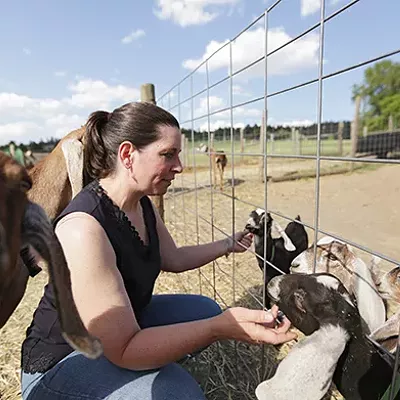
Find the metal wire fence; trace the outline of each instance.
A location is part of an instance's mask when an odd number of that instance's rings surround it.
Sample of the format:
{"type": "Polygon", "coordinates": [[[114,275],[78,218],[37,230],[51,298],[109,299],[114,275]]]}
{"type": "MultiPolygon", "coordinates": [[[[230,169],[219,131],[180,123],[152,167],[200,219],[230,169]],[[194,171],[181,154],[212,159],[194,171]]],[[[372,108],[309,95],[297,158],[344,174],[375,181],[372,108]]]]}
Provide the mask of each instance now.
{"type": "MultiPolygon", "coordinates": [[[[276,42],[273,36],[273,19],[286,2],[278,0],[236,35],[210,54],[206,54],[196,68],[156,100],[158,104],[172,112],[180,122],[184,133],[182,137],[182,159],[185,169],[166,195],[166,221],[179,245],[199,244],[229,236],[243,228],[251,210],[263,208],[279,221],[290,222],[300,212],[315,255],[320,236],[330,236],[355,248],[359,257],[369,263],[373,256],[380,257],[382,270],[387,271],[400,265],[400,248],[398,244],[400,217],[399,209],[400,137],[396,121],[390,118],[386,132],[369,132],[363,127],[357,102],[354,120],[335,123],[323,120],[324,101],[332,95],[334,85],[343,86],[335,81],[354,72],[354,78],[359,79],[360,71],[384,59],[396,60],[400,47],[346,65],[341,59],[342,68],[330,71],[325,60],[327,27],[346,17],[355,23],[360,0],[351,1],[327,15],[325,0],[321,0],[320,19],[295,35],[276,42]],[[289,95],[300,101],[311,94],[315,97],[309,108],[316,119],[305,126],[299,123],[293,127],[271,125],[270,109],[284,105],[289,95]],[[277,63],[290,63],[290,54],[311,41],[314,45],[314,64],[306,79],[296,81],[294,73],[282,79],[277,78],[277,63]],[[222,189],[215,183],[217,179],[212,149],[223,150],[229,162],[224,172],[222,189]],[[245,57],[246,63],[239,57],[249,39],[262,39],[252,61],[245,57]],[[242,88],[247,82],[253,82],[251,95],[242,88]],[[223,75],[221,66],[228,69],[228,75],[223,75]]],[[[233,254],[195,272],[183,274],[183,278],[174,276],[175,282],[170,284],[177,290],[195,291],[212,296],[223,306],[242,305],[265,308],[265,269],[277,267],[263,256],[250,249],[244,254],[233,254]],[[264,276],[260,275],[256,259],[263,260],[264,276]]],[[[236,379],[242,378],[243,371],[254,376],[253,367],[238,349],[240,344],[234,344],[235,365],[242,364],[244,369],[230,369],[229,374],[236,379]]],[[[253,377],[256,383],[270,374],[267,350],[263,345],[257,360],[261,370],[253,377]]],[[[400,346],[396,347],[396,364],[398,364],[400,346]]],[[[317,260],[315,256],[312,264],[315,272],[317,260]]],[[[342,96],[351,96],[347,83],[348,90],[342,96]]],[[[243,394],[243,388],[235,388],[243,394]]],[[[247,395],[252,398],[254,391],[247,395]]]]}

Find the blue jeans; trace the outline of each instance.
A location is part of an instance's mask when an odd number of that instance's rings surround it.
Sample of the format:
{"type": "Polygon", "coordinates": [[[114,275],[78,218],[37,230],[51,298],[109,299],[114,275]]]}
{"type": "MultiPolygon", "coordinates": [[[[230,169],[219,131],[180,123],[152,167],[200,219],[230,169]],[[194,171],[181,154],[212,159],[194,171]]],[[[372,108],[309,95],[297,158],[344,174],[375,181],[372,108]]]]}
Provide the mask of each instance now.
{"type": "MultiPolygon", "coordinates": [[[[134,371],[118,367],[110,362],[103,356],[95,360],[90,360],[78,352],[74,351],[45,373],[38,373],[32,374],[22,373],[21,382],[23,400],[89,400],[93,399],[124,400],[205,400],[204,394],[196,381],[183,367],[176,363],[172,363],[161,368],[147,371],[134,371]]],[[[185,322],[213,317],[221,313],[220,307],[212,300],[206,297],[197,295],[155,295],[138,320],[141,328],[185,322]]]]}

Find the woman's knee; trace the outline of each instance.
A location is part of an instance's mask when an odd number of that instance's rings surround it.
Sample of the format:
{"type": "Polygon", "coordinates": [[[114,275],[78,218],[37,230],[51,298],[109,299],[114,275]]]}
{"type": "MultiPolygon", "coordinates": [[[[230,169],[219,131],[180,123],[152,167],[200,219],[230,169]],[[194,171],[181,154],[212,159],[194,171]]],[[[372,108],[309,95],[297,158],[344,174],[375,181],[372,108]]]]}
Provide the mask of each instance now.
{"type": "Polygon", "coordinates": [[[166,366],[161,369],[155,378],[152,385],[152,399],[157,400],[165,399],[172,400],[190,400],[205,400],[206,398],[198,383],[196,381],[186,370],[177,364],[175,363],[166,366]]]}
{"type": "Polygon", "coordinates": [[[218,304],[217,302],[210,298],[202,295],[196,295],[197,299],[196,300],[196,308],[197,312],[201,314],[201,318],[210,318],[218,315],[222,312],[221,308],[218,304]]]}

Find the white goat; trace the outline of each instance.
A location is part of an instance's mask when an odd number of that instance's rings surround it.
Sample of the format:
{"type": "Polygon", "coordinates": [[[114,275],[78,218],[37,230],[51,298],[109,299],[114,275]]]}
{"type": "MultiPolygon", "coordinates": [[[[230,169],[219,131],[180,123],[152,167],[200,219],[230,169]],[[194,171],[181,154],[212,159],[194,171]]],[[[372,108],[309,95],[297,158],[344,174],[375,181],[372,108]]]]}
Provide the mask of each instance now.
{"type": "Polygon", "coordinates": [[[256,389],[256,396],[258,400],[290,400],[295,399],[320,400],[326,393],[330,387],[337,362],[345,347],[347,342],[350,337],[344,329],[340,326],[327,324],[316,331],[312,334],[301,341],[292,348],[289,353],[279,364],[276,373],[272,378],[260,383],[256,389]]]}

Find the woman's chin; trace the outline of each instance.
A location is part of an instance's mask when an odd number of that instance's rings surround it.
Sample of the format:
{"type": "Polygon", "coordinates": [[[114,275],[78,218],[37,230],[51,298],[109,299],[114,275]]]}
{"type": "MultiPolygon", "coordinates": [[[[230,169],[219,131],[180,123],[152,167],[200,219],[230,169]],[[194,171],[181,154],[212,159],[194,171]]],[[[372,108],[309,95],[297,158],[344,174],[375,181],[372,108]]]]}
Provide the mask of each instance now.
{"type": "Polygon", "coordinates": [[[153,188],[151,195],[165,195],[168,190],[169,186],[171,186],[172,182],[173,181],[168,181],[164,180],[160,182],[160,184],[153,188]]]}

